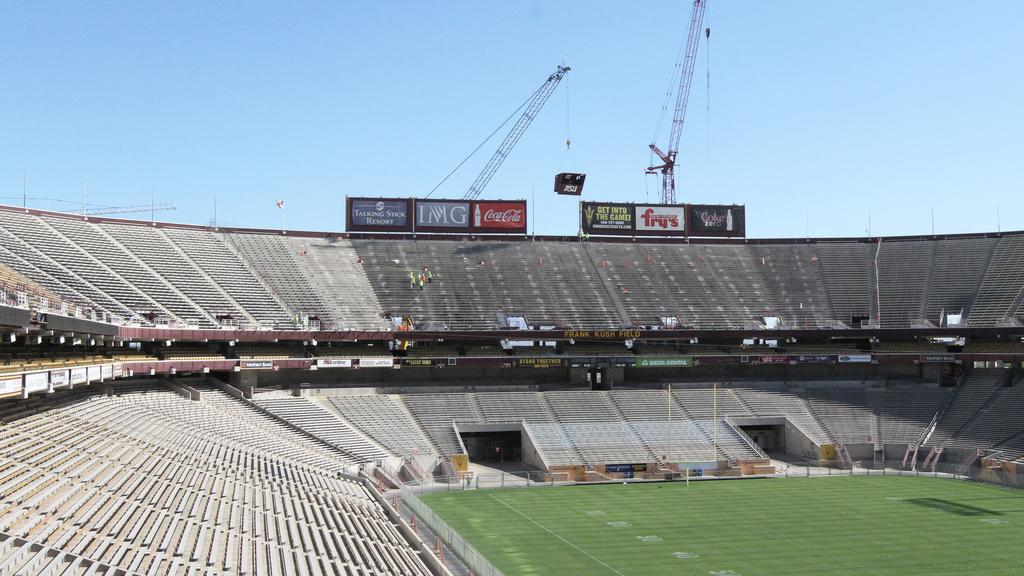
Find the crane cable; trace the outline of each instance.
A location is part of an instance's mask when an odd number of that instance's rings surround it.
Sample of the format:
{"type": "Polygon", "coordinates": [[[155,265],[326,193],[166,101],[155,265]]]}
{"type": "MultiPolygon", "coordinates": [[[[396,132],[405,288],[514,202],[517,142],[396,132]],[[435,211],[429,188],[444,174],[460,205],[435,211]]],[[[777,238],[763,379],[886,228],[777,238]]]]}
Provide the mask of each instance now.
{"type": "Polygon", "coordinates": [[[536,98],[538,94],[544,87],[543,84],[521,104],[471,152],[434,187],[423,198],[427,198],[442,185],[458,170],[498,132],[527,105],[536,98]]]}
{"type": "Polygon", "coordinates": [[[710,119],[710,104],[711,100],[710,87],[710,36],[711,32],[710,23],[710,14],[706,11],[705,22],[708,24],[705,30],[706,44],[706,161],[710,162],[710,144],[711,146],[710,133],[711,126],[710,119]]]}
{"type": "MultiPolygon", "coordinates": [[[[684,61],[687,38],[682,38],[678,52],[678,56],[672,71],[670,78],[669,83],[654,132],[651,139],[652,144],[656,142],[663,125],[673,96],[675,92],[675,88],[678,83],[678,74],[684,61]]],[[[649,165],[654,164],[654,153],[652,149],[649,153],[649,165]]]]}

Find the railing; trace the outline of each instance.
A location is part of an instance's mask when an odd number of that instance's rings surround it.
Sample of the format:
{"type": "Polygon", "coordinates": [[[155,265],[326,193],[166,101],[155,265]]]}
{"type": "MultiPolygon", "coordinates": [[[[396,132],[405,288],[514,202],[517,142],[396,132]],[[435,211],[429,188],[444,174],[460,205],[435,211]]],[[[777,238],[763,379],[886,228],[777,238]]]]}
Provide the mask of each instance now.
{"type": "Polygon", "coordinates": [[[503,573],[499,570],[485,557],[418,498],[413,488],[408,485],[403,485],[400,490],[400,495],[403,503],[411,511],[415,518],[440,538],[447,548],[456,554],[475,576],[503,576],[503,573]]]}

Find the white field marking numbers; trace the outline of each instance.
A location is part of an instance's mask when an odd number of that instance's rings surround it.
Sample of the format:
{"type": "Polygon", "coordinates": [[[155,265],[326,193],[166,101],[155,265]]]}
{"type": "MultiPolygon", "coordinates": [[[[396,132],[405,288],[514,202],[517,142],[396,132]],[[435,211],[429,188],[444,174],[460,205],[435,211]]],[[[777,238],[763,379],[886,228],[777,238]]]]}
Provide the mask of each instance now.
{"type": "Polygon", "coordinates": [[[585,511],[585,514],[589,516],[601,516],[605,515],[605,512],[600,510],[593,510],[589,511],[585,511]]]}
{"type": "Polygon", "coordinates": [[[632,526],[627,522],[621,521],[615,521],[611,522],[606,523],[612,527],[617,528],[621,528],[628,527],[632,526]]]}
{"type": "Polygon", "coordinates": [[[671,555],[678,559],[688,559],[699,558],[699,555],[694,553],[684,552],[675,552],[671,555]]]}
{"type": "Polygon", "coordinates": [[[1000,519],[994,518],[986,518],[979,521],[992,525],[1004,525],[1009,523],[1008,521],[1000,519]]]}
{"type": "Polygon", "coordinates": [[[905,500],[905,498],[901,497],[887,497],[886,500],[894,502],[901,502],[905,500]]]}
{"type": "Polygon", "coordinates": [[[578,546],[574,544],[557,533],[551,530],[509,504],[492,494],[491,493],[490,497],[501,504],[529,521],[543,530],[562,541],[581,553],[598,563],[619,576],[626,576],[622,573],[601,560],[595,557],[578,546]]]}
{"type": "Polygon", "coordinates": [[[637,536],[637,539],[643,542],[654,543],[663,541],[660,537],[653,535],[646,536],[637,536]]]}

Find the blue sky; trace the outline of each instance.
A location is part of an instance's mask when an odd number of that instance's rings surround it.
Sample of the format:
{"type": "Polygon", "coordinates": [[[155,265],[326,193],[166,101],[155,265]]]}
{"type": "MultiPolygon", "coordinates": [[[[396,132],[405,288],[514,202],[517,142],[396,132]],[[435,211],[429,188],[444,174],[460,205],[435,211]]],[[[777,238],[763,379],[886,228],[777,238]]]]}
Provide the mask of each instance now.
{"type": "MultiPolygon", "coordinates": [[[[91,204],[120,205],[174,201],[179,211],[158,215],[162,220],[208,223],[216,195],[221,225],[280,227],[275,200],[286,199],[288,228],[342,231],[345,195],[421,196],[431,189],[567,57],[572,70],[484,192],[483,198],[529,198],[536,189],[536,233],[575,234],[577,201],[551,192],[553,174],[562,171],[587,172],[587,198],[639,202],[658,198],[658,178],[643,175],[650,143],[690,12],[690,2],[258,2],[0,2],[0,196],[21,198],[22,176],[27,173],[29,196],[79,201],[86,181],[91,204]],[[567,122],[573,145],[566,152],[567,122]]],[[[1002,230],[1024,229],[1024,76],[1024,2],[1009,0],[966,4],[952,1],[860,2],[710,0],[710,123],[705,79],[708,45],[701,45],[677,171],[680,201],[747,204],[748,234],[756,237],[865,235],[870,211],[873,234],[929,234],[933,209],[937,234],[996,230],[998,209],[1002,230]]],[[[498,136],[433,196],[461,197],[500,140],[498,136]]],[[[58,208],[67,204],[37,199],[31,206],[58,208]]]]}

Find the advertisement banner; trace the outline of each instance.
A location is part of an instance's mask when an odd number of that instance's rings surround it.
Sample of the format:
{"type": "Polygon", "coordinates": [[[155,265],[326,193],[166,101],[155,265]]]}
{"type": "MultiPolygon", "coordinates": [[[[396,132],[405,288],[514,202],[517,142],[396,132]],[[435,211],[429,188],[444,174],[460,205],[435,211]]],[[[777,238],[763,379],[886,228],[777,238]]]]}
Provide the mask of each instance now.
{"type": "Polygon", "coordinates": [[[527,207],[525,201],[474,201],[472,208],[472,217],[473,231],[478,232],[517,233],[526,233],[527,227],[527,207]]]}
{"type": "Polygon", "coordinates": [[[49,389],[49,372],[37,372],[37,373],[24,374],[24,382],[26,391],[29,392],[45,391],[49,389]]]}
{"type": "Polygon", "coordinates": [[[663,357],[641,357],[636,360],[635,366],[639,368],[674,367],[691,367],[694,365],[692,356],[665,356],[663,357]]]}
{"type": "Polygon", "coordinates": [[[738,205],[689,205],[689,220],[688,224],[689,236],[696,237],[745,237],[745,207],[738,205]]]}
{"type": "Polygon", "coordinates": [[[956,361],[956,358],[954,354],[946,353],[939,353],[935,354],[922,354],[920,357],[920,362],[927,363],[951,363],[956,361]]]}
{"type": "Polygon", "coordinates": [[[345,358],[317,358],[317,368],[352,368],[352,360],[345,358]]]}
{"type": "Polygon", "coordinates": [[[116,379],[123,375],[123,365],[120,361],[113,364],[113,375],[116,379]]]}
{"type": "Polygon", "coordinates": [[[439,358],[404,358],[400,360],[402,366],[415,367],[430,367],[437,366],[442,367],[447,364],[447,360],[439,358]]]}
{"type": "Polygon", "coordinates": [[[240,360],[240,367],[243,369],[273,369],[273,360],[240,360]]]}
{"type": "Polygon", "coordinates": [[[113,365],[108,364],[101,366],[101,374],[104,379],[109,379],[113,377],[113,365]]]}
{"type": "Polygon", "coordinates": [[[415,214],[415,232],[467,232],[470,227],[470,216],[471,206],[469,201],[434,200],[416,200],[414,204],[415,214]]]}
{"type": "Polygon", "coordinates": [[[797,363],[830,363],[830,355],[796,355],[795,359],[797,363]]]}
{"type": "Polygon", "coordinates": [[[101,371],[99,366],[90,366],[86,368],[87,372],[87,380],[90,382],[99,381],[101,377],[101,371]]]}
{"type": "Polygon", "coordinates": [[[637,235],[680,236],[685,235],[685,207],[681,205],[636,205],[634,209],[635,213],[635,230],[637,235]]]}
{"type": "Polygon", "coordinates": [[[21,376],[12,378],[8,377],[6,378],[0,378],[0,394],[7,395],[5,394],[20,393],[22,389],[22,380],[21,376]]]}
{"type": "Polygon", "coordinates": [[[564,359],[559,358],[531,357],[515,358],[512,366],[519,368],[556,368],[564,366],[564,359]]]}
{"type": "Polygon", "coordinates": [[[603,234],[632,235],[634,228],[634,214],[633,205],[620,203],[594,202],[582,202],[581,207],[581,228],[584,233],[593,234],[603,234]]]}
{"type": "Polygon", "coordinates": [[[872,360],[872,356],[869,354],[859,354],[855,355],[838,355],[838,363],[870,363],[872,360]]]}
{"type": "Polygon", "coordinates": [[[69,381],[69,371],[65,369],[51,371],[49,374],[49,383],[53,388],[64,387],[68,385],[69,381]]]}
{"type": "Polygon", "coordinates": [[[640,463],[638,464],[607,464],[605,467],[606,472],[613,473],[640,472],[647,472],[647,463],[640,463]]]}
{"type": "Polygon", "coordinates": [[[358,366],[361,368],[391,368],[393,365],[393,359],[389,357],[372,357],[368,358],[358,358],[358,366]]]}
{"type": "Polygon", "coordinates": [[[786,355],[765,355],[757,357],[761,364],[784,364],[789,363],[789,357],[786,355]]]}
{"type": "Polygon", "coordinates": [[[411,213],[412,200],[408,199],[382,198],[347,198],[347,232],[411,232],[413,227],[413,219],[411,213]]]}
{"type": "Polygon", "coordinates": [[[84,368],[72,368],[70,372],[71,382],[73,384],[80,384],[88,382],[87,369],[83,367],[84,368]]]}

